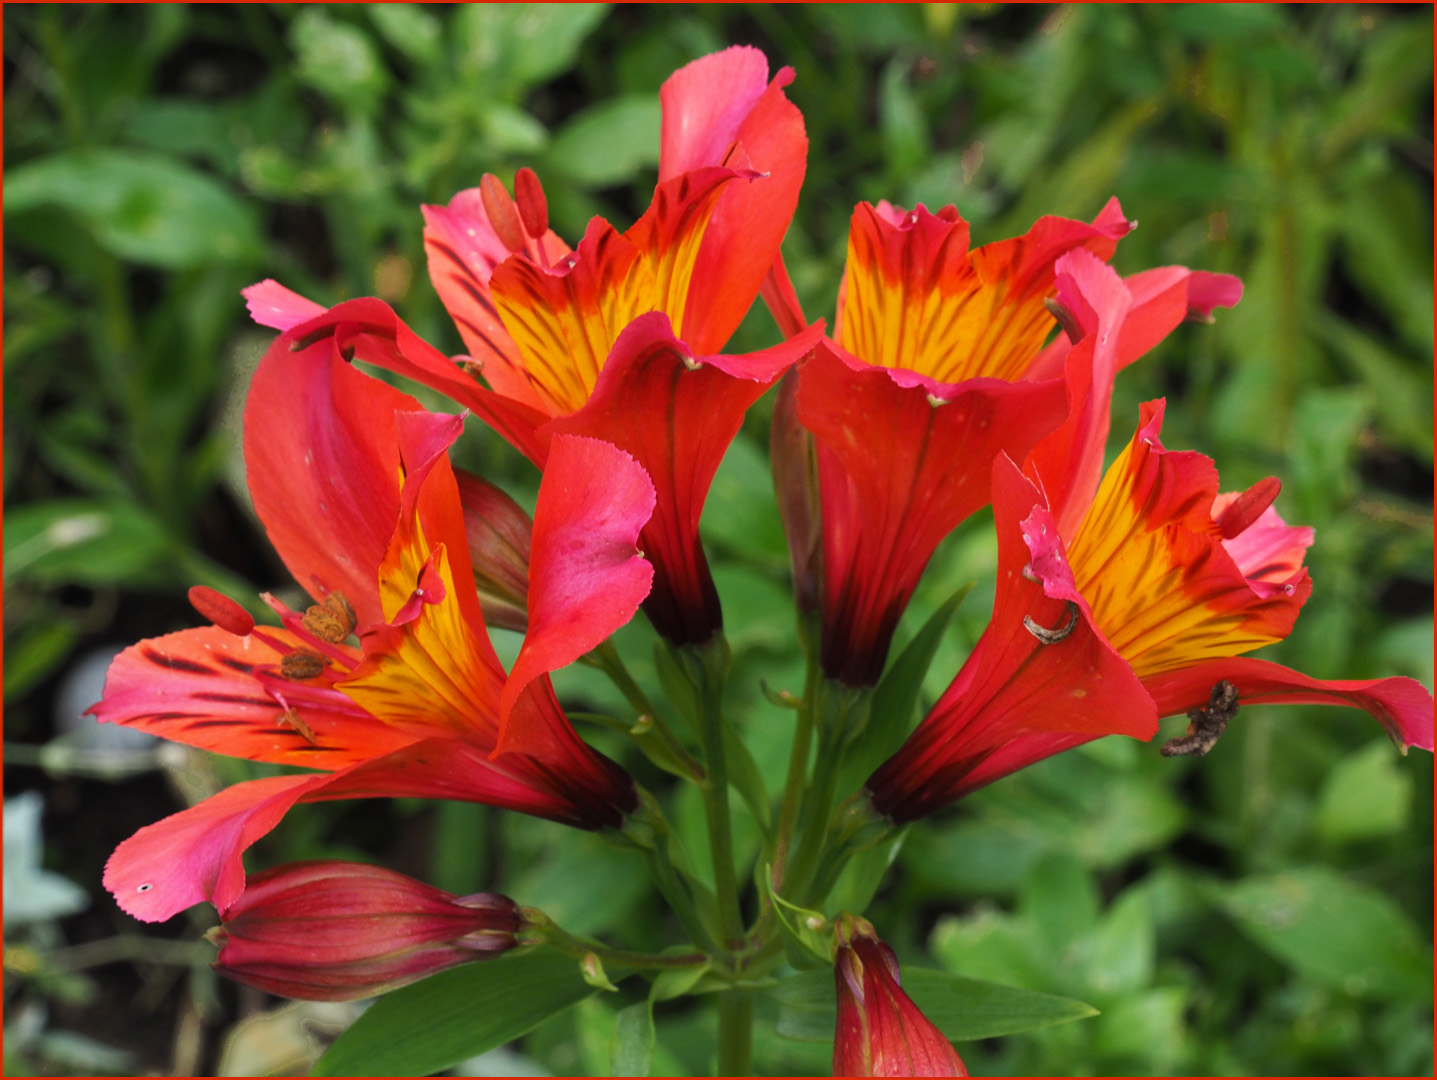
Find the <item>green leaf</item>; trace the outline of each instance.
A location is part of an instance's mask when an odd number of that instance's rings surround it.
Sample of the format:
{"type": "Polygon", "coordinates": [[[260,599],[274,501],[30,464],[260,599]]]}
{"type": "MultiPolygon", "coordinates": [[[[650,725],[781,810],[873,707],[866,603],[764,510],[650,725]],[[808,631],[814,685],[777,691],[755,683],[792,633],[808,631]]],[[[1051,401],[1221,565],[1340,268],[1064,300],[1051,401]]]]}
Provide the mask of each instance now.
{"type": "Polygon", "coordinates": [[[480,75],[496,91],[514,98],[526,87],[554,77],[571,67],[583,41],[604,17],[608,4],[476,4],[463,7],[456,15],[450,27],[457,44],[457,59],[460,72],[480,75]]]}
{"type": "Polygon", "coordinates": [[[418,5],[399,3],[381,3],[367,6],[364,10],[385,40],[416,63],[431,64],[440,60],[442,30],[438,19],[418,5]]]}
{"type": "Polygon", "coordinates": [[[321,92],[337,105],[367,115],[375,110],[388,83],[388,74],[370,37],[362,30],[348,22],[333,18],[322,8],[305,8],[295,19],[291,27],[291,42],[298,56],[297,74],[300,80],[321,92]]]}
{"type": "Polygon", "coordinates": [[[1327,841],[1346,842],[1401,832],[1408,823],[1411,800],[1412,775],[1398,767],[1399,759],[1388,739],[1381,739],[1342,760],[1327,777],[1320,792],[1314,825],[1318,835],[1327,841]]]}
{"type": "Polygon", "coordinates": [[[181,269],[221,261],[249,260],[260,246],[255,220],[249,208],[209,176],[183,163],[160,155],[119,149],[70,150],[27,163],[5,174],[5,208],[7,216],[43,206],[59,206],[85,221],[103,246],[125,260],[168,269],[181,269]]]}
{"type": "MultiPolygon", "coordinates": [[[[1009,1035],[1096,1015],[1097,1009],[1074,999],[1010,987],[923,968],[906,968],[902,974],[902,987],[948,1040],[967,1041],[1009,1035]]],[[[777,1030],[781,1036],[801,1041],[824,1041],[833,1039],[836,1022],[834,975],[828,970],[801,973],[782,980],[771,992],[779,1006],[777,1030]]]]}
{"type": "Polygon", "coordinates": [[[631,179],[643,169],[657,166],[661,117],[660,105],[655,95],[635,95],[618,97],[584,109],[567,122],[555,135],[547,155],[547,168],[579,184],[596,187],[610,186],[631,179]]]}
{"type": "Polygon", "coordinates": [[[611,1048],[611,1071],[614,1076],[646,1077],[650,1075],[656,1039],[655,1028],[649,1001],[643,1001],[618,1010],[615,1016],[611,1048]]]}
{"type": "Polygon", "coordinates": [[[1347,879],[1326,868],[1309,868],[1266,877],[1249,878],[1235,883],[1209,885],[1210,896],[1254,942],[1307,977],[1352,995],[1420,1000],[1432,999],[1433,975],[1430,947],[1408,915],[1383,893],[1347,879]]]}
{"type": "Polygon", "coordinates": [[[521,1036],[546,1019],[597,992],[583,981],[577,962],[555,951],[543,949],[505,955],[497,959],[455,968],[380,998],[323,1054],[312,1073],[318,1076],[418,1076],[434,1073],[521,1036]]]}
{"type": "Polygon", "coordinates": [[[174,545],[162,525],[132,503],[66,499],[20,506],[6,516],[4,578],[30,579],[49,584],[153,584],[168,581],[173,570],[174,545]]]}
{"type": "Polygon", "coordinates": [[[877,767],[900,747],[909,733],[925,676],[953,616],[972,587],[969,583],[963,586],[938,608],[888,668],[874,691],[867,725],[846,753],[838,790],[845,793],[856,789],[877,767]]]}
{"type": "Polygon", "coordinates": [[[737,791],[753,815],[765,837],[769,835],[772,825],[770,799],[757,763],[741,737],[730,723],[723,726],[723,737],[729,775],[730,786],[737,791]]]}
{"type": "Polygon", "coordinates": [[[40,619],[34,619],[19,633],[18,640],[6,642],[3,675],[3,695],[6,702],[18,697],[37,684],[68,656],[79,635],[77,627],[69,620],[45,616],[40,619]]]}

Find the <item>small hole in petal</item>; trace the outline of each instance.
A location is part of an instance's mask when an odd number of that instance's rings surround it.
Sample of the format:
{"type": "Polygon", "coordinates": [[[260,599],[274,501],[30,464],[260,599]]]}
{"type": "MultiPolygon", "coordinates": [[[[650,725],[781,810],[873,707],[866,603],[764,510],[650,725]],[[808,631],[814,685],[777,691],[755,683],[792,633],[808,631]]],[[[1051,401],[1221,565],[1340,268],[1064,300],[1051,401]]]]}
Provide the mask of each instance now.
{"type": "Polygon", "coordinates": [[[137,892],[144,893],[150,891],[154,886],[150,883],[145,883],[137,886],[137,892]]]}

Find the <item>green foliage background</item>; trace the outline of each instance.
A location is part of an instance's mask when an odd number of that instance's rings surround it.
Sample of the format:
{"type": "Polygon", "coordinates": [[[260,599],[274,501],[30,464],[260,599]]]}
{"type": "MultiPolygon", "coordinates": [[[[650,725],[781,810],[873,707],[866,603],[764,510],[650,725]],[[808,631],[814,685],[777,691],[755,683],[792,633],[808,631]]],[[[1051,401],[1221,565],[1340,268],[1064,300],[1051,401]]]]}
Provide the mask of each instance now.
{"type": "MultiPolygon", "coordinates": [[[[35,788],[63,804],[44,861],[94,897],[86,916],[6,933],[6,1008],[45,1003],[55,1023],[45,1035],[6,1030],[7,1071],[168,1070],[213,1063],[224,1030],[260,1000],[215,984],[194,941],[211,916],[198,910],[141,941],[97,884],[104,856],[132,828],[178,807],[153,772],[121,783],[122,765],[54,741],[56,688],[80,654],[194,624],[182,592],[202,582],[244,599],[290,587],[246,507],[236,419],[246,378],[269,336],[247,323],[237,289],[269,275],[322,302],[377,293],[441,348],[461,347],[426,278],[418,206],[528,163],[543,177],[556,229],[573,238],[596,212],[625,227],[647,203],[657,161],[658,85],[678,65],[731,43],[760,44],[774,68],[790,64],[811,140],[808,180],[784,253],[809,315],[831,315],[854,201],[957,203],[979,243],[1019,233],[1044,212],[1091,218],[1112,193],[1141,224],[1114,259],[1124,274],[1168,262],[1240,274],[1245,300],[1210,327],[1186,325],[1118,383],[1113,436],[1127,437],[1140,400],[1168,396],[1167,444],[1212,454],[1229,489],[1278,474],[1286,519],[1315,526],[1314,594],[1292,638],[1267,654],[1322,678],[1409,674],[1432,686],[1432,8],[1205,6],[1008,8],[996,5],[377,6],[9,7],[5,21],[5,679],[7,792],[35,788]],[[198,1024],[200,1050],[181,1058],[183,1024],[198,1024]],[[113,808],[145,792],[136,821],[113,808]]],[[[1099,1017],[960,1048],[973,1073],[1431,1074],[1432,758],[1398,758],[1374,723],[1351,710],[1249,708],[1206,760],[1161,760],[1154,746],[1107,739],[1008,779],[909,834],[868,913],[902,961],[1090,1001],[1099,1017]]],[[[501,889],[579,932],[638,947],[671,940],[637,863],[592,837],[467,805],[307,806],[253,852],[250,867],[317,855],[375,858],[452,890],[501,889]]],[[[730,704],[764,773],[782,775],[789,731],[757,686],[802,687],[782,541],[767,472],[763,401],[721,471],[704,521],[737,660],[730,704]]],[[[925,686],[936,696],[982,629],[992,593],[992,530],[975,520],[940,550],[904,624],[909,634],[961,584],[976,580],[925,686]]],[[[518,1047],[537,1068],[605,1073],[624,994],[596,997],[542,1025],[518,1047]]],[[[702,1007],[661,1008],[656,1071],[704,1072],[712,1055],[712,1023],[702,1007]]],[[[827,1045],[780,1038],[773,1001],[761,1005],[755,1059],[773,1072],[826,1072],[827,1045]]],[[[531,500],[538,479],[506,446],[473,430],[464,462],[531,500]]],[[[190,759],[172,770],[184,799],[255,773],[247,763],[190,759]]],[[[566,699],[588,708],[624,708],[590,671],[560,680],[566,699]]],[[[633,625],[619,639],[634,668],[652,675],[648,629],[633,625]]],[[[756,307],[734,347],[773,341],[773,322],[756,307]]],[[[704,849],[698,800],[679,804],[679,825],[704,849]]]]}

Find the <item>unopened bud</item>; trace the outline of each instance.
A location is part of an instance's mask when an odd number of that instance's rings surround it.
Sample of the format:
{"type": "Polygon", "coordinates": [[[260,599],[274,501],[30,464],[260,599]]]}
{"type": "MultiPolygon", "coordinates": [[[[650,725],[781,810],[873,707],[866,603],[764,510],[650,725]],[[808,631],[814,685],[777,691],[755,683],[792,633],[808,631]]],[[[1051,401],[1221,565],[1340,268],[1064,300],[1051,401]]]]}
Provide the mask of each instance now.
{"type": "Polygon", "coordinates": [[[471,562],[485,620],[489,626],[524,632],[527,628],[528,565],[530,557],[532,522],[527,513],[505,493],[485,481],[464,472],[456,472],[471,562]]]}
{"type": "Polygon", "coordinates": [[[271,993],[299,999],[339,1001],[374,996],[455,965],[491,957],[514,947],[521,920],[514,902],[499,894],[479,894],[462,898],[382,867],[339,861],[313,861],[283,865],[251,877],[239,899],[222,913],[222,924],[210,936],[222,947],[213,968],[226,976],[271,993]]]}

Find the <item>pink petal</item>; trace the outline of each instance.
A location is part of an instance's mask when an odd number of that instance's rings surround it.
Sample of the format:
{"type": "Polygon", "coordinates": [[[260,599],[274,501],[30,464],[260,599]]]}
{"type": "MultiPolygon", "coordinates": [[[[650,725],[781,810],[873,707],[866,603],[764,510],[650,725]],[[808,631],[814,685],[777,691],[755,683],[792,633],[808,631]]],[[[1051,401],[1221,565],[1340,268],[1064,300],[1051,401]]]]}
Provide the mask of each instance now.
{"type": "Polygon", "coordinates": [[[763,93],[768,81],[768,63],[763,53],[754,47],[737,45],[693,61],[670,76],[659,91],[663,115],[660,150],[659,180],[664,180],[703,166],[721,164],[743,123],[763,93]]]}
{"type": "Polygon", "coordinates": [[[242,294],[246,299],[248,309],[253,320],[260,325],[283,331],[323,314],[326,310],[323,306],[296,293],[272,279],[267,279],[241,290],[242,294]]]}
{"type": "Polygon", "coordinates": [[[502,694],[499,751],[528,750],[529,735],[511,722],[510,715],[521,691],[539,675],[565,666],[592,649],[631,619],[652,586],[653,570],[636,546],[641,529],[653,513],[656,492],[646,473],[627,453],[596,439],[559,434],[552,440],[548,462],[541,482],[534,523],[530,569],[529,630],[502,694]]]}

